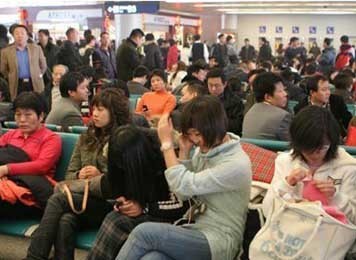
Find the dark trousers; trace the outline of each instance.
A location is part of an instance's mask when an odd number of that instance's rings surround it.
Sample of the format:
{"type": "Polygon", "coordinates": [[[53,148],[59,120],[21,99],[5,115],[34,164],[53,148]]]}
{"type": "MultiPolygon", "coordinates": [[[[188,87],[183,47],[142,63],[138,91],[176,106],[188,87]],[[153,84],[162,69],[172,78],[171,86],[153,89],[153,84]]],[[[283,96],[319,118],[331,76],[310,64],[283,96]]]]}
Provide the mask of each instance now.
{"type": "Polygon", "coordinates": [[[27,79],[19,79],[18,82],[18,88],[17,95],[18,95],[23,92],[28,91],[33,91],[33,86],[31,78],[27,79]]]}
{"type": "Polygon", "coordinates": [[[43,211],[39,208],[31,206],[31,207],[25,205],[19,202],[17,202],[14,204],[12,204],[8,202],[0,200],[0,216],[1,218],[12,219],[21,219],[38,218],[42,216],[43,211]]]}
{"type": "MultiPolygon", "coordinates": [[[[53,244],[55,249],[55,259],[62,260],[73,260],[74,256],[76,232],[79,228],[90,227],[99,227],[107,213],[112,210],[112,205],[101,199],[89,197],[86,210],[83,214],[77,215],[73,213],[68,203],[66,196],[62,193],[55,193],[49,199],[39,227],[37,229],[32,236],[26,259],[39,260],[47,260],[53,244]]],[[[75,207],[79,209],[81,206],[83,195],[73,193],[73,200],[75,207]]]]}

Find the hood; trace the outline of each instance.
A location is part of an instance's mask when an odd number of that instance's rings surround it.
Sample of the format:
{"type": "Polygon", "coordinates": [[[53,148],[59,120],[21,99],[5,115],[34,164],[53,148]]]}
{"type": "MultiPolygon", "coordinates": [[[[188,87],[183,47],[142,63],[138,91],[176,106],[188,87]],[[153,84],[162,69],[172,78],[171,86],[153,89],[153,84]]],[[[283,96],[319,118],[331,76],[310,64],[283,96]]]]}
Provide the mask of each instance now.
{"type": "Polygon", "coordinates": [[[348,51],[353,47],[349,44],[342,44],[340,47],[340,51],[348,51]]]}

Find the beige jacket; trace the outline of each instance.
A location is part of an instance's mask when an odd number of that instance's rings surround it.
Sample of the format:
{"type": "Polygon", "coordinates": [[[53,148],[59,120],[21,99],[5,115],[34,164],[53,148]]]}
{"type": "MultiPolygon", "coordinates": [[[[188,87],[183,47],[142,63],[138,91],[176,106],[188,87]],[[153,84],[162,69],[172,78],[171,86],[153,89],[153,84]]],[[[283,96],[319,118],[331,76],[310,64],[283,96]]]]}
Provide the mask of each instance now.
{"type": "MultiPolygon", "coordinates": [[[[16,45],[11,45],[1,50],[0,71],[9,82],[9,87],[11,98],[13,101],[17,95],[18,83],[18,68],[16,52],[16,45]]],[[[33,44],[28,44],[27,46],[28,50],[30,67],[30,72],[34,91],[40,93],[44,91],[44,84],[42,76],[45,72],[47,68],[46,59],[40,46],[33,44]]]]}

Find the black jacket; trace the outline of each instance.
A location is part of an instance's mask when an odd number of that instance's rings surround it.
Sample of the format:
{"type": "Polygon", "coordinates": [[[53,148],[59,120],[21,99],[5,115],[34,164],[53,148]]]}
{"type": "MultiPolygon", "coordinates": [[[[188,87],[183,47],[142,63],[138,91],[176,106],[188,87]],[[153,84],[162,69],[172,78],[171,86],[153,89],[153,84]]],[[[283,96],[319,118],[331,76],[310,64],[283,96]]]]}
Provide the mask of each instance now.
{"type": "Polygon", "coordinates": [[[144,65],[151,71],[154,69],[163,69],[163,57],[162,57],[160,49],[158,45],[152,42],[152,43],[145,45],[144,48],[145,56],[143,64],[144,65]]]}
{"type": "Polygon", "coordinates": [[[118,78],[126,82],[132,79],[134,69],[140,65],[141,64],[141,60],[139,54],[137,50],[137,45],[129,38],[125,40],[124,40],[117,50],[116,59],[118,78]]]}
{"type": "Polygon", "coordinates": [[[41,47],[45,57],[46,57],[47,67],[50,70],[48,71],[52,71],[54,65],[58,64],[57,59],[57,55],[60,50],[60,48],[52,43],[50,42],[48,42],[46,46],[43,49],[42,45],[38,44],[41,47]]]}
{"type": "MultiPolygon", "coordinates": [[[[349,123],[352,117],[352,115],[347,109],[347,107],[342,97],[332,94],[331,94],[329,99],[329,103],[327,106],[330,110],[339,124],[341,133],[342,137],[346,136],[349,123]]],[[[301,101],[295,106],[294,111],[296,115],[302,108],[303,108],[311,104],[309,100],[309,97],[306,97],[305,99],[301,101]]]]}
{"type": "Polygon", "coordinates": [[[67,66],[68,67],[70,71],[78,71],[83,64],[81,57],[77,48],[72,42],[67,40],[66,42],[65,40],[57,55],[57,60],[58,64],[62,64],[67,66]]]}
{"type": "Polygon", "coordinates": [[[272,57],[272,52],[271,47],[267,44],[263,44],[260,48],[259,52],[258,61],[260,62],[267,61],[271,61],[273,56],[272,57]]]}
{"type": "Polygon", "coordinates": [[[244,46],[242,47],[240,52],[239,55],[242,61],[255,60],[256,58],[256,51],[254,47],[255,46],[250,45],[247,47],[248,46],[244,46]]]}

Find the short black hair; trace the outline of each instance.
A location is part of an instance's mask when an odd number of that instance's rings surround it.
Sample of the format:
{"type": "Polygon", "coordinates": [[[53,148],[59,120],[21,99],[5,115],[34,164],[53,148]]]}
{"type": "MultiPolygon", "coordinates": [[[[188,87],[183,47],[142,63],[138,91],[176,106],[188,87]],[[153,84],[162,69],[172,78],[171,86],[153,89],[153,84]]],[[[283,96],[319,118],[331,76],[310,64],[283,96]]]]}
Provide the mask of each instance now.
{"type": "Polygon", "coordinates": [[[292,121],[290,127],[290,135],[291,139],[290,144],[293,151],[292,156],[295,158],[300,157],[298,158],[304,159],[302,152],[313,152],[327,144],[329,144],[324,142],[330,142],[330,147],[324,159],[325,162],[329,161],[334,158],[336,158],[338,145],[340,138],[340,132],[339,125],[333,115],[328,109],[316,106],[307,106],[299,112],[297,114],[292,121]]]}
{"type": "Polygon", "coordinates": [[[267,94],[271,96],[273,96],[274,92],[276,88],[276,84],[283,81],[281,77],[271,72],[265,72],[260,74],[258,74],[253,83],[253,90],[257,102],[263,102],[265,99],[265,95],[267,94]]]}
{"type": "Polygon", "coordinates": [[[317,72],[318,68],[318,66],[316,62],[313,62],[309,64],[305,67],[305,71],[306,75],[313,75],[317,72]]]}
{"type": "Polygon", "coordinates": [[[247,41],[251,41],[247,38],[245,38],[244,41],[246,42],[247,41]]]}
{"type": "Polygon", "coordinates": [[[188,74],[197,73],[201,70],[203,70],[207,69],[206,65],[196,63],[192,64],[191,66],[189,66],[187,70],[188,74]]]}
{"type": "Polygon", "coordinates": [[[313,90],[313,92],[315,92],[319,91],[318,90],[320,80],[321,81],[328,81],[328,80],[325,76],[321,75],[316,75],[314,76],[309,78],[307,81],[306,85],[309,96],[313,90]]]}
{"type": "Polygon", "coordinates": [[[226,38],[227,43],[228,42],[234,38],[230,35],[229,34],[226,38]]]}
{"type": "Polygon", "coordinates": [[[145,36],[145,40],[148,41],[153,41],[155,39],[153,34],[151,33],[147,33],[145,36]]]}
{"type": "Polygon", "coordinates": [[[299,38],[297,37],[291,37],[290,39],[290,43],[294,42],[299,40],[299,38]]]}
{"type": "Polygon", "coordinates": [[[129,36],[130,38],[139,36],[143,37],[145,35],[143,31],[141,29],[137,28],[135,29],[133,29],[130,34],[129,36]]]}
{"type": "Polygon", "coordinates": [[[166,84],[167,82],[167,74],[165,73],[166,72],[160,69],[154,69],[151,73],[149,78],[149,82],[150,82],[153,76],[157,76],[161,78],[166,84]]]}
{"type": "Polygon", "coordinates": [[[197,81],[190,81],[192,82],[188,82],[188,84],[186,86],[189,93],[196,93],[198,97],[199,96],[207,94],[207,89],[201,82],[197,81]]]}
{"type": "Polygon", "coordinates": [[[95,36],[93,35],[88,35],[85,39],[87,44],[89,44],[92,40],[96,40],[95,36]]]}
{"type": "Polygon", "coordinates": [[[80,68],[79,71],[84,77],[88,79],[89,78],[95,78],[96,74],[96,72],[94,68],[90,66],[84,66],[80,68]]]}
{"type": "Polygon", "coordinates": [[[147,67],[142,65],[137,66],[133,72],[133,78],[139,77],[148,76],[150,72],[149,71],[147,67]]]}
{"type": "Polygon", "coordinates": [[[41,33],[42,33],[48,37],[50,36],[50,33],[48,29],[39,29],[38,34],[41,33]]]}
{"type": "Polygon", "coordinates": [[[201,96],[197,96],[190,101],[185,104],[182,114],[181,119],[181,127],[183,135],[187,135],[189,129],[193,128],[199,131],[202,136],[205,143],[207,147],[211,148],[215,146],[217,142],[221,142],[225,136],[227,131],[228,123],[227,117],[223,106],[218,98],[214,96],[210,95],[205,95],[201,96]]]}
{"type": "Polygon", "coordinates": [[[16,109],[29,109],[34,110],[37,115],[38,116],[39,116],[47,111],[47,107],[46,102],[43,97],[39,93],[35,92],[22,92],[17,96],[13,102],[13,110],[16,111],[16,109]]]}
{"type": "Polygon", "coordinates": [[[173,39],[169,39],[168,41],[171,47],[172,46],[176,44],[176,41],[173,39]]]}
{"type": "Polygon", "coordinates": [[[76,30],[75,28],[71,27],[69,27],[66,31],[66,33],[65,33],[68,38],[70,34],[76,30]]]}
{"type": "Polygon", "coordinates": [[[11,24],[9,28],[9,31],[12,36],[13,34],[14,28],[18,25],[20,24],[17,23],[13,23],[15,24],[11,24]]]}
{"type": "Polygon", "coordinates": [[[324,43],[328,46],[330,46],[333,40],[334,39],[328,38],[324,38],[324,43]]]}
{"type": "Polygon", "coordinates": [[[262,61],[260,64],[260,68],[264,68],[267,72],[270,72],[272,69],[272,65],[271,61],[262,61]]]}
{"type": "Polygon", "coordinates": [[[81,73],[77,72],[69,72],[65,74],[64,74],[61,79],[60,82],[60,87],[59,85],[61,96],[64,97],[69,97],[69,95],[68,91],[76,91],[79,84],[80,85],[85,79],[85,78],[81,73]]]}
{"type": "Polygon", "coordinates": [[[29,30],[28,29],[25,25],[19,24],[18,24],[14,26],[12,31],[14,34],[14,32],[17,28],[21,28],[25,29],[27,34],[29,34],[29,30]]]}
{"type": "Polygon", "coordinates": [[[222,69],[218,68],[215,68],[211,70],[207,73],[206,80],[208,80],[210,78],[221,78],[222,82],[225,83],[226,81],[226,79],[222,69]]]}
{"type": "Polygon", "coordinates": [[[335,88],[340,89],[347,89],[352,85],[353,81],[353,80],[352,76],[348,75],[345,73],[340,73],[334,78],[333,82],[335,86],[335,88]]]}
{"type": "Polygon", "coordinates": [[[252,76],[261,74],[267,72],[265,68],[258,68],[260,69],[256,69],[252,70],[249,72],[247,78],[248,76],[248,81],[252,76]]]}
{"type": "Polygon", "coordinates": [[[218,35],[218,39],[219,39],[225,36],[226,35],[222,33],[218,35]]]}
{"type": "Polygon", "coordinates": [[[1,24],[0,25],[0,38],[6,38],[7,36],[8,31],[5,25],[1,24]]]}
{"type": "Polygon", "coordinates": [[[341,35],[340,41],[343,43],[348,43],[349,41],[349,37],[347,35],[343,35],[342,37],[341,35]]]}
{"type": "Polygon", "coordinates": [[[260,39],[263,43],[267,43],[267,39],[265,37],[261,37],[260,39]]]}
{"type": "Polygon", "coordinates": [[[198,34],[196,34],[193,36],[193,40],[196,41],[200,40],[201,36],[198,34]]]}

